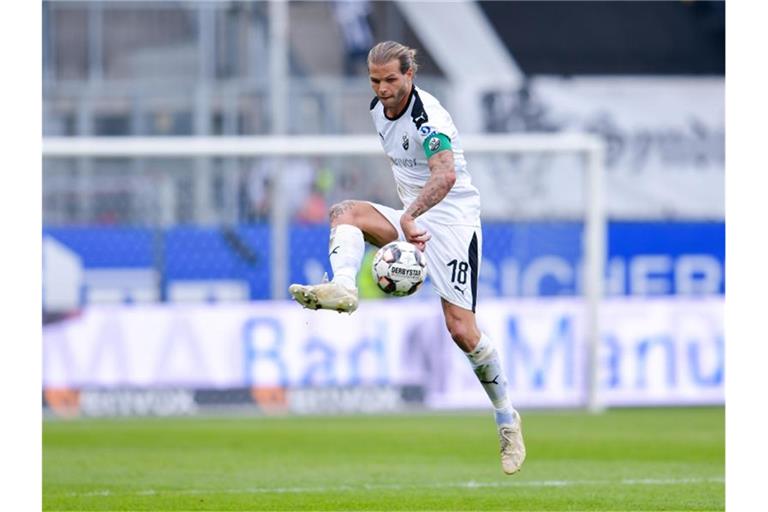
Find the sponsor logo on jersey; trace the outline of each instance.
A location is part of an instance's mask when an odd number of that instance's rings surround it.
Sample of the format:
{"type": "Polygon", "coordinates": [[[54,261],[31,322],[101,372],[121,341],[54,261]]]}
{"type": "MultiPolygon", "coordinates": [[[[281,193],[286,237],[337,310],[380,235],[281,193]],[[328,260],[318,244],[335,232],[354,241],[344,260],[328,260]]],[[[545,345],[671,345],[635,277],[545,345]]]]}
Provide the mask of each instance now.
{"type": "Polygon", "coordinates": [[[428,146],[431,152],[432,151],[437,151],[440,147],[441,142],[439,138],[435,136],[429,140],[428,146]]]}
{"type": "Polygon", "coordinates": [[[407,151],[409,148],[409,139],[407,133],[403,133],[402,138],[402,145],[403,149],[407,151]]]}
{"type": "Polygon", "coordinates": [[[395,158],[389,157],[392,163],[397,166],[403,167],[412,168],[416,167],[417,163],[416,159],[408,158],[395,158]]]}
{"type": "Polygon", "coordinates": [[[423,125],[419,128],[419,132],[424,136],[431,135],[429,134],[435,133],[433,128],[431,126],[427,125],[423,125]]]}

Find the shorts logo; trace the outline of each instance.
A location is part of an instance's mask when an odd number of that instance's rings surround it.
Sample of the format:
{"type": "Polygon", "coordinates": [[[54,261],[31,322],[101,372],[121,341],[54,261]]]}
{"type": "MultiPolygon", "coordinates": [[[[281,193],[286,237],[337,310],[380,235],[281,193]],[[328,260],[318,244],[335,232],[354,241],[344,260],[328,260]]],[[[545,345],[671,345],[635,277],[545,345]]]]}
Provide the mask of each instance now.
{"type": "Polygon", "coordinates": [[[407,151],[409,147],[409,139],[407,133],[403,133],[402,140],[402,145],[403,149],[407,151]]]}
{"type": "Polygon", "coordinates": [[[441,142],[439,138],[435,136],[429,140],[428,146],[431,152],[432,151],[436,151],[440,148],[441,142]]]}

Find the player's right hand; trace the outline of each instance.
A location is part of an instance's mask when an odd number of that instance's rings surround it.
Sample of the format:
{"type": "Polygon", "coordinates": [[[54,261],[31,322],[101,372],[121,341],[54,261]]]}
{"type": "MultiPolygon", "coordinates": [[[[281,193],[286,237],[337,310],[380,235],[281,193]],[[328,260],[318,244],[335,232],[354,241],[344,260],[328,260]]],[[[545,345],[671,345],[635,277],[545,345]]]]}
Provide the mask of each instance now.
{"type": "Polygon", "coordinates": [[[414,219],[409,216],[403,215],[401,218],[401,227],[405,236],[406,241],[410,242],[422,252],[425,250],[426,242],[431,239],[431,235],[424,229],[419,226],[414,219]]]}

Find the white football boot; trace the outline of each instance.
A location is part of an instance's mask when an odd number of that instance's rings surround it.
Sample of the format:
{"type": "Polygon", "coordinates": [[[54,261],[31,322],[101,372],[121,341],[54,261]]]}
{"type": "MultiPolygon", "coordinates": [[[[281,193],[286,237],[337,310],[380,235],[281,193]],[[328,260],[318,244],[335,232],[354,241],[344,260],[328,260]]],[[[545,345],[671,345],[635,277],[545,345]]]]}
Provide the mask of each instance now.
{"type": "Polygon", "coordinates": [[[316,310],[319,309],[324,309],[350,313],[354,312],[358,306],[358,296],[357,289],[349,289],[340,284],[327,281],[327,276],[324,276],[323,282],[316,285],[304,285],[294,284],[290,285],[289,290],[294,299],[305,308],[316,310]]]}
{"type": "Polygon", "coordinates": [[[517,411],[514,412],[516,420],[514,424],[502,424],[498,426],[498,432],[500,440],[501,463],[504,473],[511,475],[519,471],[526,457],[526,451],[523,439],[521,419],[517,411]]]}

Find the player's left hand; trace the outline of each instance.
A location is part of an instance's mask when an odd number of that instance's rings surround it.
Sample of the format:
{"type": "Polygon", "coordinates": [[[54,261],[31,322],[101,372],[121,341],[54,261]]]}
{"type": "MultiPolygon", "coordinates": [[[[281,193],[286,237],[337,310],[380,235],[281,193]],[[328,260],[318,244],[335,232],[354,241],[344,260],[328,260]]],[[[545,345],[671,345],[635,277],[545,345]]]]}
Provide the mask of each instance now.
{"type": "Polygon", "coordinates": [[[411,243],[423,252],[425,250],[426,242],[431,239],[431,235],[424,229],[419,226],[413,218],[405,215],[401,218],[401,227],[407,241],[411,243]]]}

